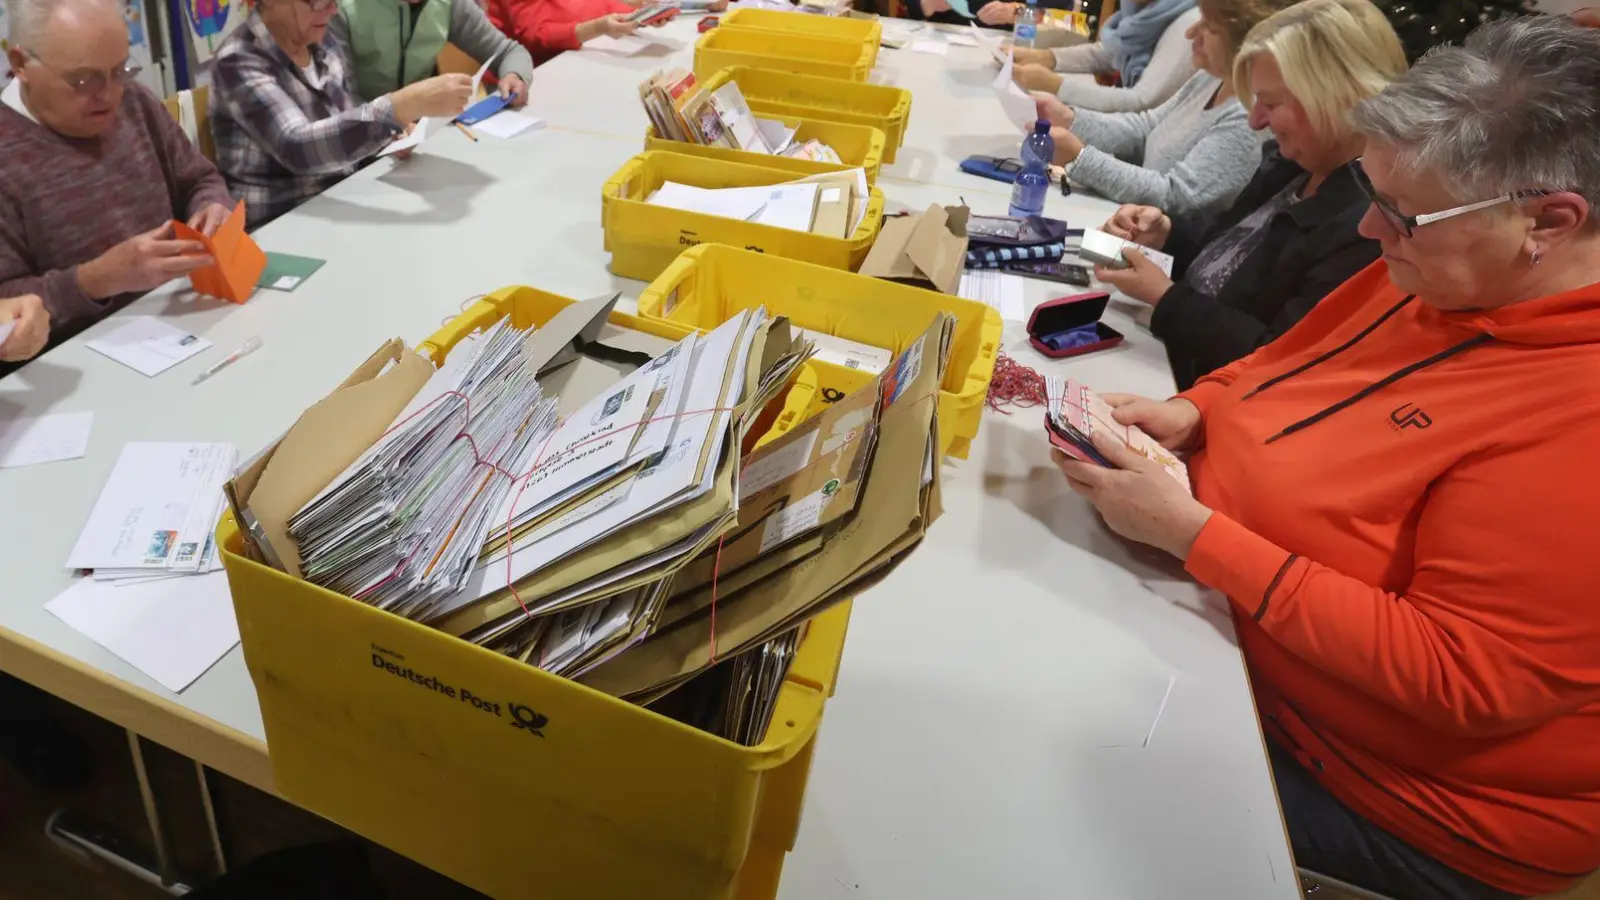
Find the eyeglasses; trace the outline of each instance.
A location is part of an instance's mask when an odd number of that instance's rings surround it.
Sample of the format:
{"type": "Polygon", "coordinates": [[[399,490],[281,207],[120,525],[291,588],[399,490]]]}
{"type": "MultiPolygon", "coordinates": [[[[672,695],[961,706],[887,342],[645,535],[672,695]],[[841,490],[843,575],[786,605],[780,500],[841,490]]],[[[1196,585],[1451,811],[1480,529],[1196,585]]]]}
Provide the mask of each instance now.
{"type": "Polygon", "coordinates": [[[1517,191],[1494,198],[1451,208],[1442,211],[1408,216],[1402,213],[1391,203],[1381,198],[1363,168],[1361,157],[1348,164],[1359,187],[1392,228],[1407,237],[1412,237],[1416,228],[1505,203],[1515,202],[1532,197],[1549,195],[1551,191],[1540,189],[1517,191]]]}
{"type": "Polygon", "coordinates": [[[143,70],[143,66],[130,59],[108,73],[103,71],[62,73],[45,62],[31,51],[25,51],[33,61],[62,80],[79,96],[93,96],[105,90],[113,78],[124,84],[134,80],[143,70]]]}
{"type": "Polygon", "coordinates": [[[332,8],[335,4],[337,0],[301,0],[311,11],[319,13],[324,12],[332,8]]]}

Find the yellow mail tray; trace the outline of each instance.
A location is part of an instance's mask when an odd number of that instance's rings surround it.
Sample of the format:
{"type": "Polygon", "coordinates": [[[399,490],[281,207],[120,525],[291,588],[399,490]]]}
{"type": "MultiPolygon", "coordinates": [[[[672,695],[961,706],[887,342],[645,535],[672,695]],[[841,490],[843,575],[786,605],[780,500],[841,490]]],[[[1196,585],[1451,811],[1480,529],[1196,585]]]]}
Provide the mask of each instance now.
{"type": "MultiPolygon", "coordinates": [[[[839,666],[850,609],[845,603],[812,619],[781,692],[771,728],[759,746],[740,746],[435,630],[334,593],[248,559],[232,516],[223,520],[217,535],[236,609],[246,661],[259,697],[277,789],[285,798],[492,897],[739,900],[774,898],[785,855],[794,844],[816,733],[839,666]]],[[[509,312],[517,326],[544,323],[572,301],[528,288],[507,288],[478,303],[420,347],[437,365],[455,342],[509,312]]],[[[611,323],[677,340],[689,332],[685,327],[614,313],[611,323]]]]}

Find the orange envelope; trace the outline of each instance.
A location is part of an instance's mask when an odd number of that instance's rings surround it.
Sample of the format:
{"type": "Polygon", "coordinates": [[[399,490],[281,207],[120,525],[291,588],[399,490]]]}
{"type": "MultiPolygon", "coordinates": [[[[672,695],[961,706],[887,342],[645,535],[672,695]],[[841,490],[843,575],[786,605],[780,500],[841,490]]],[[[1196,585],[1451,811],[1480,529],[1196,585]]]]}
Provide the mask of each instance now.
{"type": "Polygon", "coordinates": [[[208,238],[181,222],[173,221],[174,238],[200,242],[216,264],[191,273],[191,283],[198,293],[242,304],[251,296],[267,263],[266,255],[245,231],[245,203],[241,200],[214,236],[208,238]]]}

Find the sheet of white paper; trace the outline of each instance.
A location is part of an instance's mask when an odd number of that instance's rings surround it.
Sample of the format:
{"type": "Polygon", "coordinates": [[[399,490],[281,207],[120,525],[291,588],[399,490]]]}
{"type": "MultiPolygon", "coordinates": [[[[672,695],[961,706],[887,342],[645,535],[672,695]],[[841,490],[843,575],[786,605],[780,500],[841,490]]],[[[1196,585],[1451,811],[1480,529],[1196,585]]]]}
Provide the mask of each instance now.
{"type": "Polygon", "coordinates": [[[15,327],[15,320],[0,323],[0,345],[3,345],[15,327]]]}
{"type": "Polygon", "coordinates": [[[1004,320],[1021,321],[1025,318],[1024,305],[1024,292],[1025,282],[1022,277],[993,270],[969,270],[963,274],[958,291],[958,296],[985,304],[998,311],[1004,320]]]}
{"type": "Polygon", "coordinates": [[[193,335],[153,317],[139,316],[126,319],[121,326],[102,337],[86,342],[87,347],[151,378],[212,346],[209,340],[193,335]]]}
{"type": "Polygon", "coordinates": [[[417,121],[410,133],[397,139],[378,153],[378,158],[386,157],[402,151],[413,149],[421,145],[427,138],[429,132],[433,125],[434,120],[428,117],[423,117],[417,121]]]}
{"type": "MultiPolygon", "coordinates": [[[[232,444],[200,443],[130,443],[125,446],[89,516],[66,565],[76,570],[105,567],[163,569],[180,557],[190,559],[204,548],[184,546],[193,519],[220,512],[221,487],[238,459],[232,444]]],[[[198,527],[200,543],[217,522],[215,516],[198,527]]]]}
{"type": "Polygon", "coordinates": [[[86,450],[93,420],[93,412],[78,412],[19,418],[9,421],[0,421],[0,468],[18,467],[83,457],[86,450]]]}
{"type": "Polygon", "coordinates": [[[954,46],[977,47],[978,43],[976,39],[969,35],[956,33],[958,34],[948,34],[944,37],[949,44],[954,46]]]}
{"type": "Polygon", "coordinates": [[[748,221],[760,214],[766,203],[766,194],[762,188],[707,189],[667,181],[646,201],[650,204],[706,214],[748,221]]]}
{"type": "Polygon", "coordinates": [[[471,96],[475,102],[485,77],[491,67],[512,44],[508,41],[502,47],[500,51],[493,54],[480,67],[475,74],[471,86],[471,96]]]}
{"type": "Polygon", "coordinates": [[[225,572],[170,578],[129,585],[83,578],[45,605],[47,610],[72,627],[173,692],[181,692],[239,643],[239,632],[225,572]]]}
{"type": "Polygon", "coordinates": [[[1003,38],[991,36],[991,33],[979,27],[974,23],[969,23],[969,33],[965,36],[971,38],[974,44],[986,50],[995,62],[1002,64],[1011,59],[1011,47],[1003,38]]]}
{"type": "Polygon", "coordinates": [[[511,139],[527,131],[544,126],[545,121],[522,110],[507,109],[474,125],[473,129],[476,133],[502,139],[511,139]]]}
{"type": "Polygon", "coordinates": [[[941,40],[922,39],[913,41],[908,47],[912,50],[924,53],[943,56],[948,54],[949,44],[941,40]]]}
{"type": "Polygon", "coordinates": [[[1007,56],[992,86],[998,100],[1008,119],[1019,126],[1036,121],[1038,117],[1037,103],[1013,81],[1013,60],[1007,56]]]}
{"type": "Polygon", "coordinates": [[[619,37],[600,35],[585,42],[581,49],[585,52],[593,51],[617,56],[632,57],[648,48],[652,42],[638,35],[630,35],[619,37]]]}

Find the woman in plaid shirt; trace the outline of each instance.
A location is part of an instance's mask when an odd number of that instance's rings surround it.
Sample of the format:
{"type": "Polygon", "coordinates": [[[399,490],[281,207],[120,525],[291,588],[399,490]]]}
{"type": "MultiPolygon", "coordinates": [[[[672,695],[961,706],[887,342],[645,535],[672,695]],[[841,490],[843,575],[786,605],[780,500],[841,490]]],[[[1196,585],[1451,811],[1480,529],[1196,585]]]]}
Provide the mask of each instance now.
{"type": "Polygon", "coordinates": [[[460,74],[431,77],[363,103],[358,96],[349,49],[327,26],[338,10],[335,0],[259,0],[245,24],[225,40],[214,61],[210,108],[217,163],[233,194],[246,203],[250,229],[285,213],[353,173],[395,137],[424,116],[451,116],[463,111],[470,94],[471,78],[460,74]]]}

